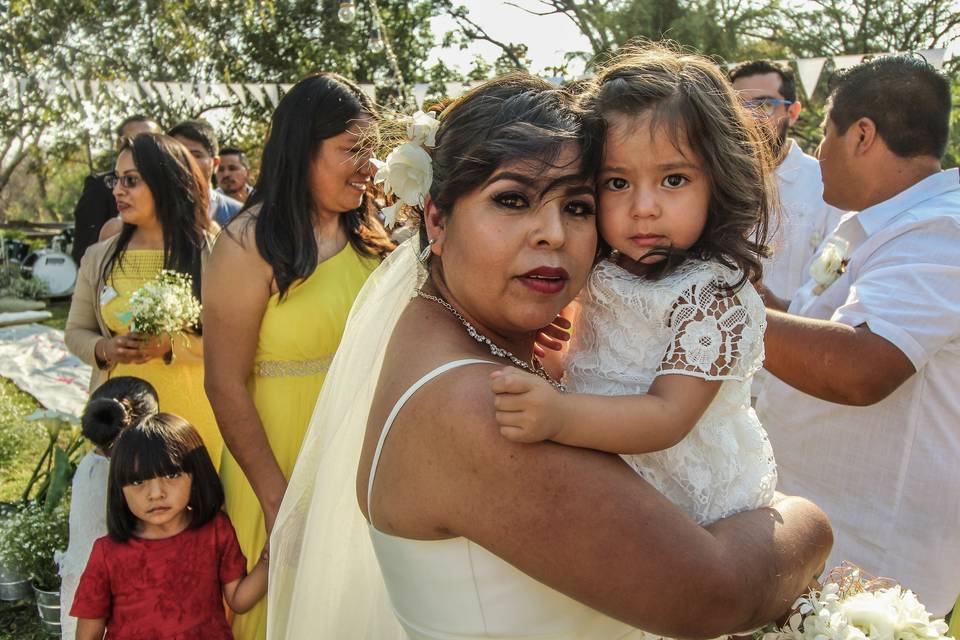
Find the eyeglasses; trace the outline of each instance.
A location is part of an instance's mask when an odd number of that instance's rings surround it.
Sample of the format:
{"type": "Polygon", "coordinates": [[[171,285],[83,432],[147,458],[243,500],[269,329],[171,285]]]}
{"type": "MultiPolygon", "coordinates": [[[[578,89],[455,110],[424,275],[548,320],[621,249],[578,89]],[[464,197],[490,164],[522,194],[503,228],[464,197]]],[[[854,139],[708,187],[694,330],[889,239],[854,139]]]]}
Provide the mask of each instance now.
{"type": "Polygon", "coordinates": [[[119,176],[113,172],[104,176],[103,180],[108,189],[113,190],[118,184],[125,189],[134,189],[142,182],[142,178],[132,175],[127,175],[119,176]]]}
{"type": "Polygon", "coordinates": [[[755,113],[766,117],[772,116],[777,106],[783,105],[784,107],[791,105],[794,101],[782,99],[768,98],[762,98],[758,99],[750,99],[742,101],[746,107],[755,113]]]}

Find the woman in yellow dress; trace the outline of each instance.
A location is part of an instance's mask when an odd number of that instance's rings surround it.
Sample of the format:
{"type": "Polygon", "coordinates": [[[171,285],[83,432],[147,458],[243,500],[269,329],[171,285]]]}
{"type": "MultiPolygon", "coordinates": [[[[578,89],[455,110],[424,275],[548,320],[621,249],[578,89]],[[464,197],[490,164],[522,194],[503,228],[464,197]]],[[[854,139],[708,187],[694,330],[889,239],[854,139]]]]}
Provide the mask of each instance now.
{"type": "MultiPolygon", "coordinates": [[[[379,221],[370,196],[373,169],[362,141],[376,128],[374,104],[351,82],[334,74],[320,74],[303,79],[284,96],[274,113],[257,183],[242,212],[223,230],[204,281],[206,388],[227,445],[221,469],[228,512],[248,562],[258,559],[278,510],[330,362],[338,346],[351,305],[367,277],[393,247],[379,221]]],[[[233,619],[233,633],[238,640],[262,640],[266,634],[266,600],[251,611],[233,619]]]]}
{"type": "Polygon", "coordinates": [[[182,416],[197,427],[215,464],[219,465],[223,442],[203,387],[203,343],[200,326],[173,336],[152,339],[130,331],[129,299],[132,293],[164,269],[187,273],[193,280],[194,295],[199,298],[202,271],[214,244],[207,212],[207,188],[196,162],[183,146],[168,136],[144,133],[122,144],[114,173],[107,177],[116,199],[123,227],[118,234],[89,247],[82,259],[65,331],[65,342],[71,351],[93,367],[91,390],[110,377],[135,376],[150,382],[158,392],[161,410],[182,416]]]}

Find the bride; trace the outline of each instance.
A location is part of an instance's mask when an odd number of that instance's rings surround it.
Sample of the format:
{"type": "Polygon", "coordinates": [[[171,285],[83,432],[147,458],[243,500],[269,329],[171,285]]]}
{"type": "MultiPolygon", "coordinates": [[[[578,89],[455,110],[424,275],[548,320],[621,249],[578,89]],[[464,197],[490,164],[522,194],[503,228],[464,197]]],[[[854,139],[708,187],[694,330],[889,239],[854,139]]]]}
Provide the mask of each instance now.
{"type": "Polygon", "coordinates": [[[640,629],[671,636],[708,637],[756,627],[784,612],[823,564],[832,541],[827,519],[815,505],[798,498],[782,498],[770,508],[742,513],[701,528],[646,483],[619,456],[543,442],[527,446],[500,437],[488,376],[508,363],[548,377],[533,356],[534,336],[580,291],[597,254],[593,172],[598,163],[598,133],[587,126],[567,93],[527,75],[513,75],[480,85],[443,112],[432,155],[433,176],[419,237],[405,243],[373,274],[357,300],[318,404],[272,535],[269,638],[466,640],[476,638],[603,639],[644,637],[640,629]]]}

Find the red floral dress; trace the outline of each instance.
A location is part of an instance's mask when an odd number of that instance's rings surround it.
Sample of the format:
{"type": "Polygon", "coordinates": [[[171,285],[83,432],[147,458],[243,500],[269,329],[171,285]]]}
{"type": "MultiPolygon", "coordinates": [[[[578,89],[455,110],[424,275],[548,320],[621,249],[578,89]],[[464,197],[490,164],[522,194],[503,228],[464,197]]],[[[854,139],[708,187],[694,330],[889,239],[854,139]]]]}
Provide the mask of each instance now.
{"type": "Polygon", "coordinates": [[[76,618],[107,619],[106,639],[113,640],[224,640],[233,638],[226,620],[221,586],[245,576],[246,561],[240,549],[232,524],[224,513],[219,513],[213,520],[198,529],[188,529],[170,538],[151,540],[133,537],[121,544],[105,536],[96,541],[81,579],[70,614],[76,618]]]}

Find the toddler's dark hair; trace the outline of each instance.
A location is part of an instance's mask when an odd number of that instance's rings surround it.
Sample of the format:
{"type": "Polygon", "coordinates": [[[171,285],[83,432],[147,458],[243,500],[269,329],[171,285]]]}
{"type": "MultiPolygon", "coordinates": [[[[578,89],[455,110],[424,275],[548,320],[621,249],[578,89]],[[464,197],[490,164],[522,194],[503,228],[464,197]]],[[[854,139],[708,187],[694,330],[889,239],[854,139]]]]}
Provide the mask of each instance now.
{"type": "MultiPolygon", "coordinates": [[[[689,257],[706,260],[716,260],[743,273],[743,278],[734,288],[741,286],[747,279],[758,280],[762,274],[761,258],[770,254],[766,245],[768,221],[775,192],[772,160],[763,136],[722,72],[707,58],[682,52],[675,47],[649,43],[621,48],[614,58],[599,69],[593,89],[584,94],[583,101],[595,118],[602,121],[619,116],[649,117],[651,130],[663,127],[677,147],[682,140],[697,155],[710,179],[711,191],[706,223],[699,239],[686,251],[674,249],[653,251],[665,255],[664,261],[648,266],[649,277],[659,277],[673,270],[689,257]]],[[[637,154],[645,153],[645,149],[637,148],[637,154]]]]}
{"type": "Polygon", "coordinates": [[[115,440],[122,430],[159,411],[157,392],[149,382],[133,376],[120,376],[107,381],[92,393],[81,417],[82,434],[105,453],[109,452],[115,440]]]}
{"type": "Polygon", "coordinates": [[[178,416],[168,413],[158,413],[123,431],[117,439],[111,458],[107,497],[107,526],[110,537],[119,542],[126,541],[136,532],[138,520],[130,510],[123,493],[124,486],[176,473],[190,474],[192,482],[188,505],[192,514],[190,528],[199,528],[211,521],[224,505],[224,493],[218,474],[198,432],[190,423],[178,416]]]}

